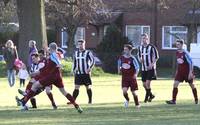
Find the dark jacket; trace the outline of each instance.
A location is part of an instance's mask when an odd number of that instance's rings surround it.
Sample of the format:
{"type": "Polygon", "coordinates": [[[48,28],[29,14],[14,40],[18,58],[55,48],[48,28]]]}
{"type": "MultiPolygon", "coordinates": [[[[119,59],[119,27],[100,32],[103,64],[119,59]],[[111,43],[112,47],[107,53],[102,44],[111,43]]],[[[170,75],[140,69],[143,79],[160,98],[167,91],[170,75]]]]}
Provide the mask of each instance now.
{"type": "Polygon", "coordinates": [[[8,70],[13,69],[14,69],[14,63],[16,58],[18,58],[17,55],[18,57],[17,53],[17,50],[14,48],[7,48],[7,47],[3,49],[3,53],[5,61],[6,61],[6,65],[8,70]]]}

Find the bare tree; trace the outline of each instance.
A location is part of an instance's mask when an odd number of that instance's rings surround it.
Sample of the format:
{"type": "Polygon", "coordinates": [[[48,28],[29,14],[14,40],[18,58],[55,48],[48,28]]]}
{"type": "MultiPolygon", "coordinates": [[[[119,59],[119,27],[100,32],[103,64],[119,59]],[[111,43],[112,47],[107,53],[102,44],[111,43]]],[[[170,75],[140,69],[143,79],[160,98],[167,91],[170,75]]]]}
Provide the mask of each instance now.
{"type": "Polygon", "coordinates": [[[14,19],[12,18],[17,18],[16,15],[16,5],[14,0],[10,0],[10,2],[7,0],[3,0],[5,1],[0,1],[0,24],[3,23],[7,23],[11,21],[12,20],[14,19]]]}
{"type": "Polygon", "coordinates": [[[46,26],[45,13],[44,0],[17,0],[17,10],[19,21],[19,48],[19,54],[23,61],[26,62],[27,62],[28,53],[29,51],[28,46],[28,42],[29,40],[33,40],[37,41],[37,45],[38,49],[42,49],[40,48],[47,46],[47,41],[46,26]]]}
{"type": "Polygon", "coordinates": [[[46,10],[47,14],[47,18],[51,20],[54,20],[59,26],[67,28],[66,29],[67,34],[68,32],[68,44],[67,42],[68,50],[69,54],[72,54],[74,47],[74,38],[77,28],[82,25],[86,25],[92,22],[93,19],[96,18],[97,15],[102,15],[102,13],[106,15],[105,7],[102,1],[100,0],[50,0],[46,3],[47,5],[46,10]]]}

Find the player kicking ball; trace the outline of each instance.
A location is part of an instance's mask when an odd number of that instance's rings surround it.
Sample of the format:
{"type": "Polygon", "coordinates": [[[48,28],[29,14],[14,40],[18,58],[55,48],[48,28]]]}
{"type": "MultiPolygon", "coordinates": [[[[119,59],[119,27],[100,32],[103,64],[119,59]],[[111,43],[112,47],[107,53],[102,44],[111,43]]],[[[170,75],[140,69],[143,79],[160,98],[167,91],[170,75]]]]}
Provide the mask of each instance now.
{"type": "Polygon", "coordinates": [[[177,40],[176,43],[177,50],[176,54],[177,62],[177,66],[175,78],[173,88],[172,96],[172,100],[168,101],[165,102],[168,104],[176,104],[176,99],[178,92],[178,87],[179,83],[184,82],[182,81],[188,82],[192,90],[195,102],[195,104],[198,104],[198,101],[197,90],[194,84],[193,85],[194,77],[195,77],[193,73],[193,63],[191,58],[188,52],[189,51],[184,50],[183,47],[184,41],[182,40],[177,40]]]}
{"type": "Polygon", "coordinates": [[[33,83],[31,89],[23,99],[19,100],[20,103],[22,107],[24,107],[25,110],[27,110],[26,104],[28,100],[36,95],[38,90],[39,90],[47,86],[54,84],[66,98],[67,99],[71,102],[79,113],[82,113],[82,111],[81,107],[77,104],[72,96],[65,90],[62,78],[61,69],[60,70],[61,64],[59,58],[57,54],[57,44],[55,43],[51,43],[49,46],[50,55],[45,66],[46,67],[41,68],[40,70],[33,73],[32,72],[32,77],[36,76],[37,75],[43,75],[37,78],[38,79],[33,80],[33,83]]]}
{"type": "Polygon", "coordinates": [[[123,95],[126,100],[124,104],[126,108],[127,106],[128,108],[129,102],[130,100],[127,91],[128,93],[129,86],[130,88],[134,99],[135,105],[138,109],[140,107],[138,99],[138,95],[136,94],[136,90],[138,90],[137,80],[136,80],[138,72],[139,72],[139,65],[135,57],[131,54],[133,47],[131,45],[127,44],[125,44],[124,47],[124,54],[119,58],[118,63],[118,73],[121,73],[122,75],[122,87],[123,95]]]}

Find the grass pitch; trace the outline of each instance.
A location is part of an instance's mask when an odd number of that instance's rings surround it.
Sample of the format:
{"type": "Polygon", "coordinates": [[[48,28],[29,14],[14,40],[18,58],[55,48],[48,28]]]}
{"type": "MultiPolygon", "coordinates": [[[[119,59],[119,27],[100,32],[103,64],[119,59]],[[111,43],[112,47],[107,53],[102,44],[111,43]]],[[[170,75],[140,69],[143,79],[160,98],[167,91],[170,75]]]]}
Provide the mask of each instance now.
{"type": "MultiPolygon", "coordinates": [[[[152,89],[156,96],[155,100],[151,103],[143,104],[144,96],[144,89],[142,88],[142,84],[140,80],[138,80],[139,88],[138,95],[141,102],[141,107],[139,110],[134,107],[133,101],[130,102],[130,108],[123,108],[123,103],[124,99],[121,92],[121,84],[120,86],[121,76],[106,76],[104,77],[93,77],[93,100],[94,104],[90,105],[87,104],[87,95],[84,87],[81,87],[79,96],[77,100],[80,103],[84,110],[83,114],[79,114],[74,110],[72,106],[66,106],[66,100],[59,92],[56,87],[53,87],[53,92],[56,104],[58,105],[58,110],[53,110],[48,99],[44,91],[42,94],[36,97],[38,105],[38,109],[35,110],[31,109],[25,112],[19,111],[19,107],[16,106],[15,97],[17,95],[17,90],[19,87],[19,82],[16,83],[15,87],[11,88],[8,85],[6,79],[2,78],[0,80],[0,124],[5,125],[47,125],[45,124],[52,125],[170,125],[200,125],[200,105],[194,105],[193,98],[191,90],[188,85],[184,83],[180,85],[179,90],[177,101],[177,105],[173,106],[165,104],[165,100],[171,99],[171,95],[173,80],[169,79],[161,79],[152,82],[152,89]]],[[[73,88],[73,78],[65,78],[65,86],[68,91],[72,94],[73,88]]],[[[197,90],[200,88],[199,81],[197,79],[196,84],[197,90]]],[[[129,93],[130,100],[132,98],[131,93],[129,93]]]]}

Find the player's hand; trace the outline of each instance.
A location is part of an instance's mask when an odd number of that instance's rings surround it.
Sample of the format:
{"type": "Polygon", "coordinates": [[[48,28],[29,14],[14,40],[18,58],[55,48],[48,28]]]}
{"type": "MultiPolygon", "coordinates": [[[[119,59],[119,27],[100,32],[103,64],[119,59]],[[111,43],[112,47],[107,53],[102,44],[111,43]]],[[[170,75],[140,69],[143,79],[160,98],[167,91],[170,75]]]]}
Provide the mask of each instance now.
{"type": "Polygon", "coordinates": [[[148,70],[152,70],[154,65],[155,64],[150,64],[147,68],[148,70]]]}
{"type": "Polygon", "coordinates": [[[192,80],[194,77],[193,73],[191,71],[188,76],[188,80],[192,80]]]}
{"type": "Polygon", "coordinates": [[[137,78],[137,74],[135,74],[134,77],[135,80],[137,78]]]}
{"type": "Polygon", "coordinates": [[[144,61],[142,57],[140,59],[141,64],[142,63],[144,62],[144,61]]]}
{"type": "Polygon", "coordinates": [[[92,71],[91,70],[90,68],[86,70],[87,75],[88,74],[92,71]]]}

